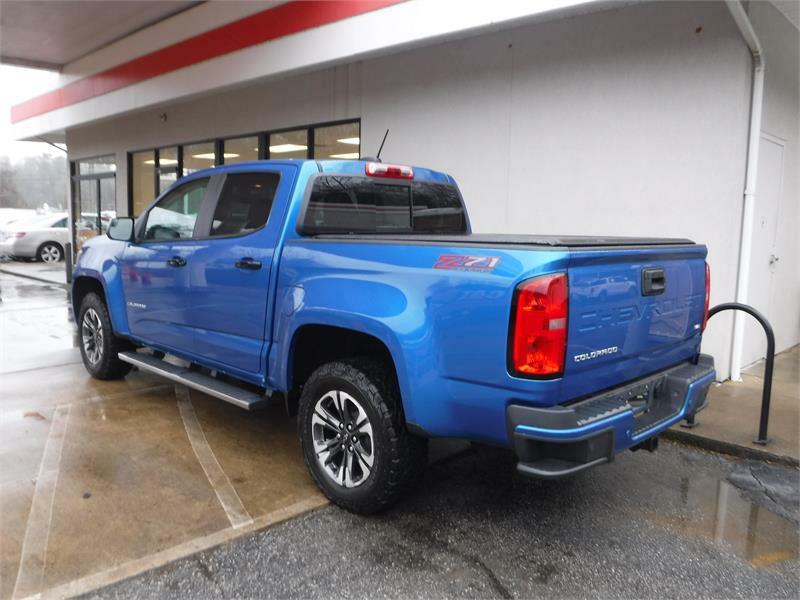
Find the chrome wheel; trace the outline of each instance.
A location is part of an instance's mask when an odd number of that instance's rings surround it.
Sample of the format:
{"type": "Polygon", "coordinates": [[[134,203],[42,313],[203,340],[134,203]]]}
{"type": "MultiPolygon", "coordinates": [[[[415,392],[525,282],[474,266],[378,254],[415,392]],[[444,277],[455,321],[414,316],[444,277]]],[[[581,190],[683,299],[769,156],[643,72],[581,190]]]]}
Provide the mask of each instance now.
{"type": "Polygon", "coordinates": [[[102,325],[98,313],[92,308],[88,308],[84,314],[81,326],[81,331],[83,347],[85,355],[91,364],[95,365],[102,359],[103,351],[103,334],[102,325]]]}
{"type": "Polygon", "coordinates": [[[338,484],[346,488],[357,487],[367,480],[372,470],[374,458],[374,443],[372,426],[364,409],[358,401],[344,391],[333,390],[326,393],[316,402],[312,419],[312,440],[317,461],[327,476],[338,484]]]}
{"type": "Polygon", "coordinates": [[[50,244],[43,247],[40,251],[40,257],[43,262],[48,263],[53,263],[61,261],[61,252],[59,248],[54,245],[50,244]]]}

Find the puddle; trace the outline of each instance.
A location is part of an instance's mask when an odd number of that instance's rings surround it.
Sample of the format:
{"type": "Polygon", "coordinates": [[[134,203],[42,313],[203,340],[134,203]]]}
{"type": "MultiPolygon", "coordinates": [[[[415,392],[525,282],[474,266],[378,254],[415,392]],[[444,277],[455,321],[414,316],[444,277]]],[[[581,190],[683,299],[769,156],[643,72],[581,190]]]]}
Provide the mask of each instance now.
{"type": "Polygon", "coordinates": [[[681,478],[679,494],[684,516],[648,514],[649,521],[667,526],[689,537],[700,537],[708,539],[741,557],[757,568],[766,568],[784,562],[798,559],[798,545],[797,524],[771,511],[748,500],[738,488],[724,480],[694,479],[681,478]]]}

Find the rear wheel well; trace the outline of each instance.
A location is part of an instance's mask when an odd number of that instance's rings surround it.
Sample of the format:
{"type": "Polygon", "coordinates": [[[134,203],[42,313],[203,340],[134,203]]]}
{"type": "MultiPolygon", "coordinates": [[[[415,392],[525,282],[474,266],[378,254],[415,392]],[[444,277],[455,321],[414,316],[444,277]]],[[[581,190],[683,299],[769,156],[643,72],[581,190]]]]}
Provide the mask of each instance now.
{"type": "Polygon", "coordinates": [[[72,292],[72,299],[73,311],[75,319],[77,322],[81,305],[87,294],[94,292],[105,302],[105,294],[102,284],[97,280],[93,278],[84,276],[76,278],[73,283],[72,292]]]}
{"type": "Polygon", "coordinates": [[[290,398],[297,398],[303,386],[313,372],[322,365],[334,361],[339,361],[357,357],[368,357],[378,361],[384,366],[393,385],[397,386],[396,368],[392,356],[385,344],[374,336],[353,330],[331,326],[319,325],[305,325],[297,330],[293,338],[290,369],[290,398]]]}

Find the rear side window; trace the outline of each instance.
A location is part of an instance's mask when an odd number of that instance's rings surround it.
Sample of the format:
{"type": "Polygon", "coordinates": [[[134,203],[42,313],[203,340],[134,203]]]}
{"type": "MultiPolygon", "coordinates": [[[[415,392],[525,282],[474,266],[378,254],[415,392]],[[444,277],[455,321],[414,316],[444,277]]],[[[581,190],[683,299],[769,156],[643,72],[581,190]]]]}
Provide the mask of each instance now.
{"type": "Polygon", "coordinates": [[[380,181],[364,177],[327,175],[315,178],[302,226],[303,231],[309,233],[393,233],[418,231],[441,233],[462,233],[466,231],[466,221],[460,197],[454,186],[424,182],[399,183],[380,181]]]}
{"type": "Polygon", "coordinates": [[[259,173],[240,173],[227,175],[211,224],[210,236],[220,236],[243,235],[261,228],[266,224],[280,178],[279,174],[275,173],[257,172],[259,173]]]}
{"type": "Polygon", "coordinates": [[[466,220],[461,199],[455,187],[447,185],[418,182],[413,187],[413,230],[421,232],[452,233],[461,233],[466,232],[466,220]]]}

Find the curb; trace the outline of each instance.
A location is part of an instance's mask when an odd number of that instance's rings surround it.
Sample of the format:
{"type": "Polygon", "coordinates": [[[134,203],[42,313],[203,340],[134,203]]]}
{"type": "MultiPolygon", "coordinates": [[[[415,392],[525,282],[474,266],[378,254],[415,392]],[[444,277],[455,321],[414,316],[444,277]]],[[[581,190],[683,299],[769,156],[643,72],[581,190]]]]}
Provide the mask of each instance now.
{"type": "Polygon", "coordinates": [[[699,436],[695,434],[670,429],[661,434],[664,438],[715,452],[752,460],[775,463],[795,468],[800,467],[800,461],[792,457],[775,454],[765,451],[715,439],[699,436]]]}
{"type": "Polygon", "coordinates": [[[69,289],[69,285],[65,283],[58,282],[43,278],[32,275],[19,273],[11,270],[0,268],[0,273],[19,277],[35,281],[52,285],[59,286],[65,289],[69,289]]]}

